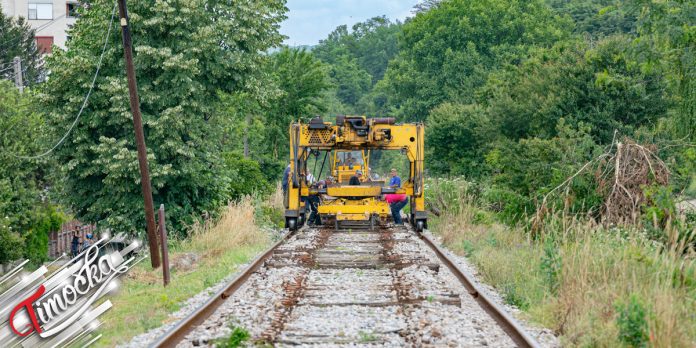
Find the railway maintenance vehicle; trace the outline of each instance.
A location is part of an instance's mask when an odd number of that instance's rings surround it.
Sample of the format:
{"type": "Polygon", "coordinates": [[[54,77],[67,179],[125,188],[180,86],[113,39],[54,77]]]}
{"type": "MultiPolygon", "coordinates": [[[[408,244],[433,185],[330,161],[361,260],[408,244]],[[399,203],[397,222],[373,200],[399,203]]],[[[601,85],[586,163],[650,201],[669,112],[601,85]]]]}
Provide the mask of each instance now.
{"type": "Polygon", "coordinates": [[[315,117],[308,123],[295,122],[289,126],[290,144],[290,170],[285,201],[285,226],[291,230],[296,230],[306,222],[309,213],[308,198],[319,197],[318,212],[323,223],[332,224],[337,228],[372,228],[386,223],[391,215],[390,207],[383,197],[387,194],[405,194],[409,199],[410,210],[408,220],[418,232],[428,227],[424,198],[424,124],[396,124],[394,118],[368,118],[364,116],[341,116],[336,117],[336,123],[326,122],[320,117],[315,117]],[[401,187],[389,187],[382,181],[373,179],[370,167],[370,153],[375,150],[399,152],[408,159],[408,178],[403,179],[401,187]],[[327,175],[333,178],[327,185],[317,185],[318,180],[311,182],[318,163],[322,163],[317,178],[321,179],[326,165],[327,175]],[[360,170],[363,174],[359,185],[350,185],[348,180],[360,170]],[[308,163],[313,156],[314,170],[308,170],[308,163]],[[326,162],[331,158],[327,167],[326,162]]]}

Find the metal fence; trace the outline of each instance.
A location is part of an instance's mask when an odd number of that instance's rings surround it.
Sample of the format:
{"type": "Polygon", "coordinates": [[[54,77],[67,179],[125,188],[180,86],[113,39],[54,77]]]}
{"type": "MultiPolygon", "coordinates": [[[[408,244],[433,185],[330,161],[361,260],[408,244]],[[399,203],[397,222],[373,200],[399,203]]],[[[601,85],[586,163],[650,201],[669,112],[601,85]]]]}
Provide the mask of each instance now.
{"type": "Polygon", "coordinates": [[[54,259],[60,256],[64,253],[69,255],[71,252],[71,244],[74,232],[76,232],[80,240],[80,246],[84,240],[86,234],[92,233],[96,230],[96,226],[91,224],[84,224],[76,220],[75,220],[62,224],[60,231],[51,232],[49,235],[49,257],[54,259]]]}

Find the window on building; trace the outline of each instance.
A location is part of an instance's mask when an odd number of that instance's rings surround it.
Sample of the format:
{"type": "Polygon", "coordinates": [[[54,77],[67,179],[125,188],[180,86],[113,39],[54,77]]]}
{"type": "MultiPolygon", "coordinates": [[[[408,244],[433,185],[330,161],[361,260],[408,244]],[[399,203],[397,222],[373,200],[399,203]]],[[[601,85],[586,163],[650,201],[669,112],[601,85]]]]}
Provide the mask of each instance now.
{"type": "Polygon", "coordinates": [[[36,3],[29,3],[28,6],[28,19],[33,20],[48,20],[53,19],[53,11],[52,4],[36,3]]]}
{"type": "Polygon", "coordinates": [[[50,54],[52,51],[52,47],[54,40],[55,39],[51,36],[37,36],[35,37],[37,45],[37,46],[39,53],[44,54],[50,54]]]}
{"type": "Polygon", "coordinates": [[[66,4],[66,17],[71,18],[77,17],[78,15],[77,10],[79,6],[79,4],[77,3],[73,3],[69,2],[67,3],[66,4]]]}

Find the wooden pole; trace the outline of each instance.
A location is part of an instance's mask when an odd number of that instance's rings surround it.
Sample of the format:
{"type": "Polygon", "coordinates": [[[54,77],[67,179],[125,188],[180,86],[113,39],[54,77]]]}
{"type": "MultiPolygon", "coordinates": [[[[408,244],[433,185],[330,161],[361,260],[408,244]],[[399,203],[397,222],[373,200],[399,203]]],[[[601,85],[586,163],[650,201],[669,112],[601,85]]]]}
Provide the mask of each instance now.
{"type": "Polygon", "coordinates": [[[127,9],[126,0],[118,0],[119,11],[126,69],[130,99],[130,105],[133,116],[133,121],[136,141],[139,166],[141,177],[141,187],[144,200],[146,222],[151,262],[152,267],[156,268],[160,266],[160,257],[157,242],[157,235],[154,216],[154,207],[151,188],[147,158],[147,154],[142,123],[136,79],[133,61],[131,37],[128,24],[129,19],[127,9]]]}
{"type": "Polygon", "coordinates": [[[165,288],[170,282],[170,273],[168,255],[168,247],[166,225],[165,221],[165,217],[164,204],[161,204],[158,212],[159,218],[159,228],[161,244],[162,258],[163,277],[163,281],[165,288]]]}
{"type": "Polygon", "coordinates": [[[18,88],[20,93],[23,93],[23,76],[22,71],[21,58],[18,56],[14,58],[14,64],[15,84],[17,88],[18,88]]]}

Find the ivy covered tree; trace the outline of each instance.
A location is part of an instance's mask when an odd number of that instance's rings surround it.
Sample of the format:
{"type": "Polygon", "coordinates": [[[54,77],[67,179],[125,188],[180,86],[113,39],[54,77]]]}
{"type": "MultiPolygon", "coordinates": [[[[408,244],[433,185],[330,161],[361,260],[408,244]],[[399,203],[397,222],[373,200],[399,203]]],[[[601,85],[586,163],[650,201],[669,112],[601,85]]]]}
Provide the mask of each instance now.
{"type": "MultiPolygon", "coordinates": [[[[216,114],[222,93],[246,90],[253,94],[258,85],[255,79],[266,58],[262,52],[281,43],[282,37],[277,30],[286,10],[283,0],[199,1],[165,1],[132,1],[129,9],[134,55],[155,205],[165,203],[173,231],[183,232],[183,227],[204,212],[214,212],[228,197],[227,177],[219,174],[223,162],[220,156],[221,132],[214,119],[225,115],[216,114]]],[[[144,225],[138,167],[118,23],[117,19],[113,25],[95,87],[80,120],[66,142],[55,152],[65,174],[65,198],[80,219],[99,223],[119,231],[143,233],[144,225]]],[[[51,77],[44,87],[44,100],[50,107],[49,122],[57,137],[65,133],[73,121],[88,90],[102,51],[102,39],[107,32],[114,7],[113,2],[98,0],[90,3],[90,9],[82,14],[71,30],[67,51],[56,51],[48,61],[51,77]]]]}
{"type": "Polygon", "coordinates": [[[696,15],[696,4],[691,0],[682,1],[678,0],[660,1],[633,0],[634,10],[638,18],[638,31],[641,35],[635,42],[635,54],[639,59],[641,69],[648,72],[663,75],[669,83],[670,97],[675,103],[673,130],[678,137],[685,137],[691,141],[696,140],[696,26],[694,22],[696,15]]]}

